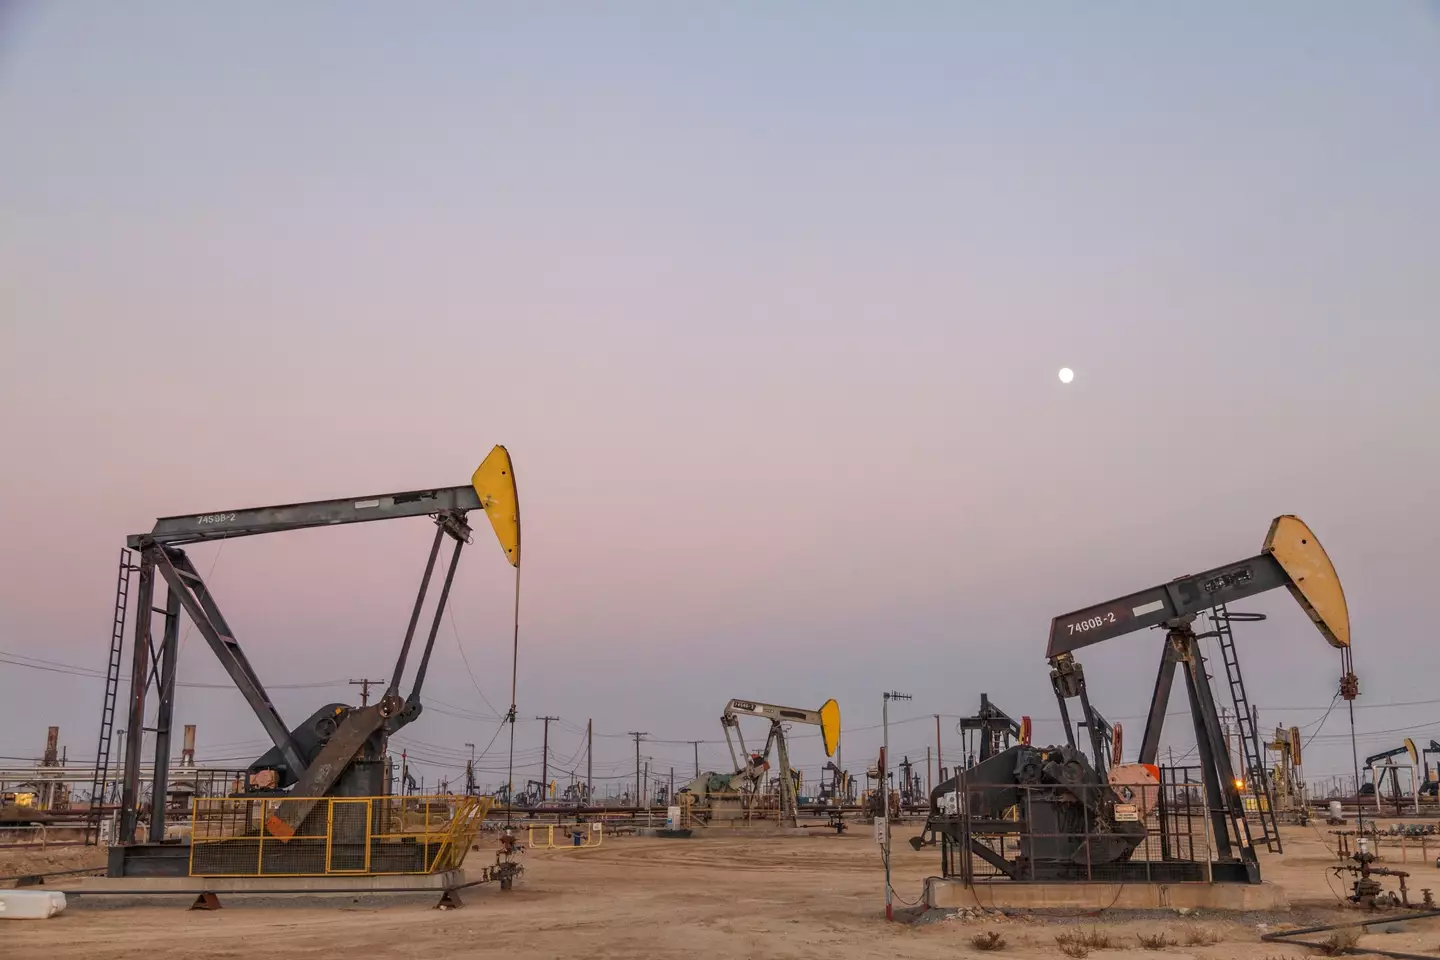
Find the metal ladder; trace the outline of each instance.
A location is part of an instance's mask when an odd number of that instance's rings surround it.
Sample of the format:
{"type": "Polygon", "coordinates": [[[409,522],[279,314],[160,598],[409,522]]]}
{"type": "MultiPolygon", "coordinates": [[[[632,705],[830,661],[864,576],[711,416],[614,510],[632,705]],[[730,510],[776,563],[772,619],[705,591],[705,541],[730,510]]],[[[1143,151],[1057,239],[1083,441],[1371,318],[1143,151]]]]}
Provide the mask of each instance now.
{"type": "Polygon", "coordinates": [[[1255,840],[1264,842],[1270,852],[1283,853],[1276,819],[1270,782],[1240,670],[1231,623],[1263,620],[1263,614],[1230,613],[1223,603],[1210,611],[1235,710],[1245,768],[1244,774],[1256,797],[1260,834],[1255,840]]]}
{"type": "Polygon", "coordinates": [[[108,784],[109,761],[113,735],[114,716],[120,680],[124,634],[127,615],[131,576],[137,568],[133,563],[133,553],[128,549],[122,548],[120,554],[110,649],[90,805],[86,823],[85,842],[88,846],[98,844],[104,813],[105,792],[108,784]]]}

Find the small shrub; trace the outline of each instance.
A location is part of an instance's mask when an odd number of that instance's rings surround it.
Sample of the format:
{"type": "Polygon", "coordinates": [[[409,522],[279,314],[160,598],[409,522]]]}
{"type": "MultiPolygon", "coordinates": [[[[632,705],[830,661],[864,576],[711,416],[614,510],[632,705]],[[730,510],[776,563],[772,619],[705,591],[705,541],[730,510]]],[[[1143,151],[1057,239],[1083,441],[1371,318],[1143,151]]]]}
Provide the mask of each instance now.
{"type": "Polygon", "coordinates": [[[1177,945],[1177,941],[1170,939],[1165,932],[1152,935],[1138,934],[1137,938],[1144,949],[1151,950],[1160,950],[1170,946],[1177,945]]]}
{"type": "Polygon", "coordinates": [[[971,940],[971,944],[977,949],[983,951],[996,951],[1004,949],[1006,943],[1002,935],[996,930],[977,934],[971,940]]]}
{"type": "Polygon", "coordinates": [[[1087,956],[1090,950],[1100,950],[1112,948],[1114,944],[1110,936],[1097,929],[1093,929],[1086,931],[1073,931],[1056,937],[1057,946],[1068,956],[1078,958],[1087,956]]]}
{"type": "Polygon", "coordinates": [[[1192,926],[1186,933],[1185,943],[1190,946],[1208,946],[1220,942],[1220,937],[1211,930],[1192,926]]]}
{"type": "Polygon", "coordinates": [[[1355,947],[1359,939],[1359,932],[1354,928],[1345,928],[1333,932],[1323,941],[1315,946],[1325,956],[1337,956],[1345,954],[1355,947]]]}
{"type": "Polygon", "coordinates": [[[1102,950],[1111,948],[1115,945],[1109,935],[1102,932],[1097,928],[1092,928],[1091,930],[1083,932],[1079,935],[1079,942],[1090,949],[1102,950]]]}

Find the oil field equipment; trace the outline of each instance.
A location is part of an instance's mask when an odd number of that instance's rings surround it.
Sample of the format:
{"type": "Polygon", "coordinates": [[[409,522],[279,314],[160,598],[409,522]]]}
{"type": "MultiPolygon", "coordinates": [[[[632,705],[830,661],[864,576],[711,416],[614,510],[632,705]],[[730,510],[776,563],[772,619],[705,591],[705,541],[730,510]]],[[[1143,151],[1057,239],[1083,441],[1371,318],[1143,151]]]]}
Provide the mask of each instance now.
{"type": "Polygon", "coordinates": [[[1411,790],[1415,813],[1419,814],[1419,798],[1422,786],[1419,752],[1412,738],[1406,738],[1401,746],[1369,756],[1365,759],[1365,768],[1370,777],[1370,782],[1361,786],[1360,795],[1374,794],[1377,811],[1381,810],[1382,798],[1395,805],[1397,815],[1406,801],[1399,777],[1401,770],[1408,770],[1411,777],[1411,790]]]}
{"type": "MultiPolygon", "coordinates": [[[[1274,519],[1259,555],[1053,619],[1046,653],[1068,743],[1045,748],[1017,744],[935,787],[924,833],[913,844],[941,841],[943,874],[971,883],[980,877],[1017,881],[1183,882],[1260,882],[1260,873],[1238,781],[1232,769],[1199,640],[1217,638],[1242,734],[1247,772],[1259,791],[1269,784],[1236,656],[1231,623],[1262,618],[1228,612],[1227,604],[1286,586],[1329,643],[1341,651],[1341,695],[1352,701],[1359,691],[1351,666],[1348,614],[1338,575],[1313,533],[1295,516],[1274,519]],[[1076,649],[1152,626],[1166,630],[1166,640],[1137,763],[1123,764],[1120,739],[1090,703],[1076,649]],[[1156,765],[1161,731],[1177,664],[1183,666],[1199,758],[1198,767],[1162,768],[1156,765]],[[1079,749],[1067,702],[1078,697],[1090,756],[1079,749]],[[1215,628],[1201,635],[1192,625],[1204,613],[1215,628]]],[[[1268,795],[1257,807],[1266,824],[1262,838],[1278,851],[1279,840],[1268,795]]]]}
{"type": "Polygon", "coordinates": [[[980,707],[976,714],[959,719],[956,728],[965,743],[964,766],[971,767],[987,760],[1011,746],[1013,742],[1029,742],[1029,717],[1023,717],[1017,722],[990,701],[987,694],[982,692],[980,707]]]}
{"type": "Polygon", "coordinates": [[[1430,739],[1428,747],[1421,749],[1422,766],[1422,781],[1420,789],[1421,794],[1427,796],[1435,796],[1440,795],[1440,767],[1432,766],[1431,761],[1432,757],[1440,756],[1440,741],[1430,739]]]}
{"type": "Polygon", "coordinates": [[[855,794],[856,786],[854,780],[849,773],[840,767],[832,760],[827,760],[822,772],[829,775],[822,780],[817,799],[823,805],[836,807],[855,804],[856,800],[855,794]]]}
{"type": "MultiPolygon", "coordinates": [[[[1123,729],[1120,723],[1111,724],[1092,706],[1093,721],[1098,733],[1098,745],[1102,753],[1093,759],[1097,768],[1108,770],[1114,765],[1122,762],[1123,752],[1123,729]]],[[[1089,729],[1090,723],[1082,720],[1076,724],[1077,728],[1089,729]]],[[[1097,741],[1092,739],[1092,748],[1097,741]]]]}
{"type": "Polygon", "coordinates": [[[472,797],[439,800],[387,798],[386,739],[420,716],[422,687],[462,549],[471,539],[468,513],[483,509],[510,564],[518,569],[520,557],[519,506],[511,459],[504,447],[495,446],[465,485],[259,508],[210,512],[160,518],[149,532],[130,536],[122,560],[101,737],[100,766],[107,760],[129,592],[129,570],[139,571],[118,842],[110,851],[109,875],[185,875],[195,861],[218,856],[228,840],[241,839],[254,851],[259,873],[267,862],[289,874],[334,873],[334,858],[313,853],[343,847],[347,872],[409,872],[417,862],[425,873],[451,864],[470,847],[465,831],[476,829],[488,803],[472,797]],[[326,704],[293,729],[281,717],[207,585],[183,548],[189,544],[361,522],[430,516],[436,528],[419,589],[387,687],[377,702],[364,705],[326,704]],[[203,845],[188,849],[166,842],[164,817],[158,808],[150,815],[147,838],[136,838],[142,810],[141,772],[143,733],[155,732],[151,796],[164,797],[168,778],[182,610],[211,648],[274,745],[250,765],[239,796],[195,807],[203,845]],[[447,536],[454,544],[409,694],[399,691],[441,548],[447,536]],[[153,726],[146,726],[146,699],[152,688],[159,699],[153,726]],[[154,608],[157,575],[167,585],[164,607],[154,608]],[[150,628],[155,612],[164,615],[158,646],[150,628]],[[216,822],[230,825],[224,837],[206,832],[216,822]],[[419,812],[421,843],[412,829],[419,812]],[[403,858],[406,869],[395,869],[395,857],[403,858]]]}
{"type": "MultiPolygon", "coordinates": [[[[1258,555],[1054,618],[1046,655],[1069,746],[1076,744],[1066,702],[1078,697],[1095,758],[1102,757],[1101,728],[1087,694],[1083,671],[1073,652],[1121,635],[1152,627],[1166,630],[1165,644],[1138,758],[1138,767],[1155,769],[1163,723],[1177,666],[1183,666],[1199,761],[1200,779],[1211,824],[1215,855],[1210,869],[1214,880],[1260,882],[1254,843],[1258,839],[1278,853],[1280,844],[1265,766],[1236,654],[1232,623],[1263,619],[1261,615],[1230,613],[1227,605],[1281,587],[1287,588],[1330,645],[1341,651],[1341,694],[1352,700],[1358,689],[1351,666],[1349,617],[1343,590],[1334,566],[1310,529],[1297,517],[1286,515],[1274,519],[1258,555]],[[1240,730],[1246,769],[1243,781],[1233,771],[1200,644],[1205,636],[1217,639],[1240,730]],[[1254,841],[1246,818],[1241,789],[1247,781],[1257,790],[1260,832],[1254,841]],[[1205,613],[1213,629],[1197,634],[1193,623],[1205,613]]],[[[1097,766],[1100,782],[1115,779],[1097,766]]]]}
{"type": "Polygon", "coordinates": [[[1272,739],[1265,745],[1267,750],[1275,755],[1275,761],[1270,767],[1271,787],[1271,796],[1274,800],[1277,816],[1302,825],[1308,823],[1310,815],[1306,789],[1302,772],[1302,743],[1299,729],[1293,726],[1288,728],[1276,728],[1272,739]]]}
{"type": "Polygon", "coordinates": [[[1017,743],[947,780],[932,790],[930,812],[922,835],[910,841],[917,850],[938,839],[942,845],[942,873],[973,881],[972,855],[990,866],[998,877],[1019,881],[1050,882],[1093,879],[1170,881],[1203,877],[1182,874],[1162,863],[1130,864],[1132,854],[1148,836],[1141,811],[1159,801],[1155,792],[1125,803],[1080,750],[1072,746],[1037,747],[1017,743]]]}
{"type": "Polygon", "coordinates": [[[771,749],[775,750],[779,767],[779,819],[798,827],[798,804],[796,784],[792,776],[784,724],[790,722],[819,726],[826,756],[833,757],[839,742],[840,728],[840,708],[834,699],[828,700],[817,710],[789,707],[732,698],[723,711],[721,721],[738,780],[750,782],[752,799],[758,792],[758,781],[767,768],[771,749]],[[764,749],[753,753],[747,750],[739,724],[740,716],[760,717],[771,721],[764,749]],[[735,748],[737,739],[740,747],[739,755],[735,748]]]}

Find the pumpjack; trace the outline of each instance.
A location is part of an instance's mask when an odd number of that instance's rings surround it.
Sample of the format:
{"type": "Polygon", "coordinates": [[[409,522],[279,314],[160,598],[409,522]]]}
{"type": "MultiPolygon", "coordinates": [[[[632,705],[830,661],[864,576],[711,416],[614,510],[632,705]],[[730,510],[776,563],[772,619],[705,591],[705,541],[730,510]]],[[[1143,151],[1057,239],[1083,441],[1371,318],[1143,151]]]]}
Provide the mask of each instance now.
{"type": "Polygon", "coordinates": [[[965,767],[970,767],[986,760],[1011,746],[1012,741],[1030,743],[1031,722],[1029,717],[1022,717],[1020,721],[1016,721],[989,700],[988,694],[982,692],[980,708],[975,715],[961,718],[956,729],[961,733],[966,745],[965,767]],[[971,749],[971,736],[978,736],[978,754],[971,749]]]}
{"type": "Polygon", "coordinates": [[[1435,772],[1440,768],[1432,767],[1430,760],[1431,756],[1440,756],[1440,741],[1430,739],[1428,747],[1422,749],[1422,774],[1423,778],[1420,790],[1421,794],[1427,796],[1437,796],[1440,792],[1440,773],[1435,772]]]}
{"type": "Polygon", "coordinates": [[[838,807],[853,803],[855,786],[853,779],[848,772],[839,767],[833,760],[828,760],[823,768],[823,773],[828,774],[828,778],[822,779],[818,799],[825,805],[838,807]]]}
{"type": "MultiPolygon", "coordinates": [[[[286,798],[272,806],[265,830],[279,839],[294,836],[324,796],[380,796],[386,791],[385,760],[387,738],[422,715],[421,691],[462,550],[473,538],[467,515],[483,509],[510,565],[519,568],[520,532],[518,497],[511,459],[504,446],[495,446],[465,485],[247,509],[227,510],[160,518],[150,531],[128,537],[128,548],[139,553],[138,605],[134,625],[133,662],[118,843],[111,851],[111,876],[154,870],[126,865],[154,854],[166,834],[162,816],[151,816],[147,844],[135,842],[141,804],[142,735],[155,732],[152,796],[163,796],[168,774],[182,610],[223,666],[274,745],[249,767],[244,794],[286,798]],[[418,517],[431,517],[436,530],[417,595],[386,690],[376,703],[367,705],[325,704],[294,728],[282,719],[211,591],[183,548],[190,544],[354,523],[418,517]],[[403,696],[399,690],[442,545],[448,537],[454,545],[411,689],[403,696]],[[159,701],[153,728],[145,722],[147,691],[154,687],[159,701]],[[153,608],[157,576],[166,586],[165,607],[153,608]],[[165,617],[159,647],[152,635],[152,613],[165,617]]],[[[117,672],[121,657],[112,646],[112,673],[117,672]]]]}
{"type": "Polygon", "coordinates": [[[1364,768],[1372,781],[1362,785],[1359,791],[1360,796],[1371,795],[1375,796],[1377,811],[1381,809],[1382,799],[1394,804],[1398,815],[1405,801],[1399,777],[1400,770],[1410,770],[1415,814],[1419,812],[1419,797],[1422,785],[1419,752],[1413,740],[1407,736],[1401,746],[1380,752],[1365,758],[1364,768]],[[1403,757],[1408,763],[1396,762],[1403,757]],[[1390,787],[1386,796],[1386,783],[1390,787]]]}
{"type": "Polygon", "coordinates": [[[756,795],[759,779],[767,768],[771,749],[775,749],[779,766],[779,819],[798,827],[798,802],[796,785],[789,762],[788,745],[783,724],[791,722],[820,726],[826,757],[833,757],[839,742],[840,726],[840,708],[834,699],[828,700],[817,710],[781,706],[747,700],[731,699],[722,713],[721,723],[736,771],[736,779],[750,783],[752,798],[756,795]],[[741,715],[769,719],[770,724],[764,750],[753,753],[747,750],[739,724],[741,715]],[[739,742],[740,754],[736,753],[731,731],[739,742]]]}
{"type": "MultiPolygon", "coordinates": [[[[1217,637],[1247,747],[1247,763],[1256,769],[1253,782],[1264,787],[1266,779],[1253,730],[1229,623],[1255,618],[1227,612],[1227,604],[1285,586],[1328,642],[1341,652],[1340,694],[1348,700],[1359,696],[1350,653],[1350,625],[1343,590],[1331,561],[1308,526],[1289,514],[1273,520],[1260,554],[1053,619],[1046,653],[1068,743],[1045,748],[1016,744],[934,788],[924,835],[911,841],[917,848],[938,836],[942,841],[942,869],[948,877],[950,853],[961,853],[960,876],[971,878],[971,854],[1012,880],[1202,880],[1258,883],[1260,871],[1240,792],[1243,783],[1234,777],[1199,641],[1206,636],[1217,637]],[[1166,640],[1137,764],[1122,764],[1119,738],[1105,743],[1108,725],[1091,704],[1075,650],[1145,628],[1164,629],[1166,640]],[[1183,666],[1200,761],[1205,811],[1216,853],[1203,864],[1179,853],[1164,824],[1189,815],[1188,784],[1163,784],[1156,762],[1162,726],[1176,669],[1183,666]],[[1161,860],[1130,861],[1146,836],[1145,819],[1153,809],[1161,820],[1161,860]],[[1090,744],[1090,757],[1079,749],[1067,702],[1078,698],[1090,744]],[[993,837],[1016,835],[1016,857],[1005,857],[1011,845],[993,846],[993,837]],[[1193,623],[1206,612],[1214,631],[1197,634],[1193,623]]],[[[1278,834],[1271,819],[1267,837],[1278,851],[1278,834]]],[[[1272,805],[1259,805],[1273,818],[1272,805]]]]}
{"type": "MultiPolygon", "coordinates": [[[[1300,518],[1285,514],[1273,520],[1260,554],[1054,618],[1047,651],[1052,681],[1070,748],[1077,744],[1066,702],[1078,698],[1100,780],[1106,780],[1102,722],[1089,700],[1082,666],[1073,658],[1076,650],[1149,627],[1165,630],[1165,643],[1138,757],[1140,767],[1154,767],[1158,756],[1161,732],[1177,667],[1182,668],[1193,721],[1207,808],[1217,852],[1214,879],[1260,882],[1259,867],[1241,793],[1244,782],[1233,770],[1200,643],[1207,636],[1217,639],[1240,726],[1249,781],[1257,791],[1268,791],[1268,780],[1235,649],[1232,623],[1263,619],[1261,615],[1229,613],[1228,605],[1284,586],[1330,645],[1341,652],[1341,694],[1351,700],[1359,693],[1352,667],[1348,608],[1337,572],[1316,536],[1300,518]],[[1193,624],[1204,613],[1214,629],[1198,634],[1193,624]]],[[[1259,804],[1262,832],[1258,839],[1278,853],[1281,845],[1268,793],[1259,804]]]]}

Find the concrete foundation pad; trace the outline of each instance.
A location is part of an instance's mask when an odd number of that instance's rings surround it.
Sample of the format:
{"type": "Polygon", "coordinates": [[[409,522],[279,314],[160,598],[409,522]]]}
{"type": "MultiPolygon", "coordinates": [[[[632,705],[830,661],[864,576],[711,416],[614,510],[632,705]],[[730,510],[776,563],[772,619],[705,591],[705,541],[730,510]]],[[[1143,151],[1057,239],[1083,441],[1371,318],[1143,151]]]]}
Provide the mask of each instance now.
{"type": "Polygon", "coordinates": [[[942,909],[979,906],[984,908],[1030,910],[1061,909],[1102,910],[1186,909],[1232,911],[1268,911],[1288,909],[1289,904],[1283,888],[1268,882],[1257,884],[1231,883],[1019,883],[1004,881],[977,884],[972,888],[957,880],[931,878],[926,881],[924,897],[927,907],[942,909]]]}
{"type": "Polygon", "coordinates": [[[298,893],[328,891],[351,893],[443,890],[465,883],[466,877],[464,870],[453,870],[442,873],[411,875],[267,877],[95,877],[83,879],[75,889],[66,892],[81,894],[88,893],[180,894],[185,893],[298,893]]]}

